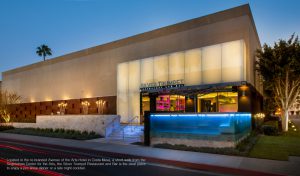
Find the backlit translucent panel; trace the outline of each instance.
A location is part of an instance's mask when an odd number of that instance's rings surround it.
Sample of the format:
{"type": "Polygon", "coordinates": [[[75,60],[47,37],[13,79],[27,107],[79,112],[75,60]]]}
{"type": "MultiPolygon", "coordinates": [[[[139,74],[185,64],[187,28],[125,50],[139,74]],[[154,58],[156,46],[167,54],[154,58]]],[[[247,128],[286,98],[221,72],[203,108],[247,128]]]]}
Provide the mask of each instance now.
{"type": "Polygon", "coordinates": [[[242,81],[243,77],[243,45],[242,41],[238,40],[238,41],[229,42],[222,44],[222,82],[227,82],[242,81]]]}
{"type": "Polygon", "coordinates": [[[205,84],[216,83],[220,83],[221,81],[221,45],[215,45],[211,46],[202,48],[202,65],[203,83],[205,84]]]}
{"type": "Polygon", "coordinates": [[[182,52],[175,52],[177,53],[170,54],[169,57],[169,80],[177,80],[184,79],[184,53],[182,52]]]}
{"type": "Polygon", "coordinates": [[[185,74],[184,81],[185,85],[197,85],[201,84],[201,63],[201,49],[192,49],[194,50],[189,50],[185,52],[185,74]]]}
{"type": "MultiPolygon", "coordinates": [[[[135,117],[140,115],[140,94],[139,92],[137,93],[129,93],[128,98],[129,98],[128,107],[128,121],[130,121],[135,117]]],[[[132,122],[134,122],[138,123],[138,119],[136,119],[132,122]]]]}
{"type": "Polygon", "coordinates": [[[122,63],[118,65],[117,78],[117,85],[118,85],[117,87],[118,93],[126,93],[128,90],[128,63],[122,63]]]}
{"type": "Polygon", "coordinates": [[[134,61],[129,62],[128,70],[129,74],[128,73],[129,77],[129,81],[128,84],[129,92],[139,92],[140,84],[140,61],[138,60],[134,61]]]}
{"type": "Polygon", "coordinates": [[[117,111],[118,115],[122,116],[121,117],[121,121],[123,122],[126,122],[128,115],[128,94],[126,93],[118,93],[117,95],[117,99],[118,103],[117,105],[118,113],[117,111]]]}
{"type": "Polygon", "coordinates": [[[149,58],[141,60],[141,83],[152,83],[153,81],[153,58],[149,58]]]}
{"type": "Polygon", "coordinates": [[[154,82],[163,81],[168,81],[168,56],[166,55],[162,55],[164,56],[158,56],[154,58],[154,82]]]}
{"type": "Polygon", "coordinates": [[[118,104],[117,106],[118,110],[118,114],[121,115],[122,118],[127,118],[128,116],[128,78],[128,63],[122,63],[118,65],[117,78],[117,85],[118,83],[117,90],[117,100],[118,104]]]}
{"type": "Polygon", "coordinates": [[[246,55],[247,57],[246,52],[246,46],[244,41],[242,39],[243,47],[243,81],[246,81],[247,79],[247,74],[246,76],[247,71],[246,73],[247,69],[246,70],[247,66],[246,68],[247,62],[246,55]]]}

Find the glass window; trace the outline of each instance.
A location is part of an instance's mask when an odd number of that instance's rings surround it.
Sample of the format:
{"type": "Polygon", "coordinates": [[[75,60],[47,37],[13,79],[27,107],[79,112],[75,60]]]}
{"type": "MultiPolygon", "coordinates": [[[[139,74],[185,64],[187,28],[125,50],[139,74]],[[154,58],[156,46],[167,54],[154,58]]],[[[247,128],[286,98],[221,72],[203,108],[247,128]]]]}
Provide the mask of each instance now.
{"type": "Polygon", "coordinates": [[[184,111],[185,109],[185,96],[175,95],[161,95],[157,97],[156,102],[156,110],[159,111],[184,111]]]}
{"type": "Polygon", "coordinates": [[[238,108],[238,97],[237,92],[221,92],[223,93],[218,93],[218,104],[219,112],[237,112],[238,108]]]}
{"type": "Polygon", "coordinates": [[[238,108],[238,97],[237,92],[219,92],[217,93],[211,93],[203,95],[198,95],[198,112],[237,112],[238,108]]]}

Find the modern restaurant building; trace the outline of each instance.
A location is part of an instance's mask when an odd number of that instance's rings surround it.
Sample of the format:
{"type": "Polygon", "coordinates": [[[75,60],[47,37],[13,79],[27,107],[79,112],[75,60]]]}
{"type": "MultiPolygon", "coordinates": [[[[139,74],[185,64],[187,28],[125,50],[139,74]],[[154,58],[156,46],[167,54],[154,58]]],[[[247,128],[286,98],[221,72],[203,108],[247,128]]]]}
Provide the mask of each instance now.
{"type": "Polygon", "coordinates": [[[2,73],[2,89],[15,92],[23,97],[22,103],[13,107],[13,118],[30,118],[39,115],[56,114],[59,108],[58,104],[62,102],[67,103],[66,114],[83,114],[81,102],[86,101],[90,102],[89,114],[97,113],[96,100],[104,100],[103,114],[121,114],[121,122],[127,123],[134,117],[138,117],[136,121],[143,122],[144,111],[157,112],[244,112],[257,113],[262,111],[262,88],[260,82],[260,78],[255,71],[255,51],[260,47],[260,43],[249,5],[244,5],[230,9],[140,34],[130,37],[33,64],[7,71],[2,73]]]}

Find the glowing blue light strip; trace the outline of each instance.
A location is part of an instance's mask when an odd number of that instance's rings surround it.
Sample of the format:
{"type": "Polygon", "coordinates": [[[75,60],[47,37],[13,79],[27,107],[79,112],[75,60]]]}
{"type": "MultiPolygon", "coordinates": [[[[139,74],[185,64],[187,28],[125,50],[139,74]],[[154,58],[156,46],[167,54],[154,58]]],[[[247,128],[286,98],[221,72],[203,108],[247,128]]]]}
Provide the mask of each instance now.
{"type": "Polygon", "coordinates": [[[235,117],[240,116],[251,117],[251,114],[249,113],[230,113],[210,114],[201,113],[197,114],[151,114],[151,117],[235,117]]]}
{"type": "Polygon", "coordinates": [[[211,117],[221,117],[219,116],[223,117],[227,117],[230,115],[228,114],[206,114],[206,116],[211,117]]]}
{"type": "Polygon", "coordinates": [[[197,117],[197,114],[178,114],[179,117],[197,117]]]}

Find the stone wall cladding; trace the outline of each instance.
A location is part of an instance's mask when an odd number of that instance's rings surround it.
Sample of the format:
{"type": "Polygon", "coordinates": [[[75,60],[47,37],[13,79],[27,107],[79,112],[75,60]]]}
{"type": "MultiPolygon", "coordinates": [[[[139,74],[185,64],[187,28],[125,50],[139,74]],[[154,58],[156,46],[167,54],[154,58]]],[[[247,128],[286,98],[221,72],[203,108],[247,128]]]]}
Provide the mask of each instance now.
{"type": "Polygon", "coordinates": [[[37,116],[36,123],[12,123],[12,125],[16,128],[31,128],[54,129],[62,129],[77,130],[82,132],[85,131],[90,132],[94,132],[101,135],[105,137],[109,135],[113,130],[119,128],[120,126],[120,116],[118,115],[47,115],[43,116],[37,116]]]}
{"type": "Polygon", "coordinates": [[[232,141],[221,141],[205,140],[201,140],[185,139],[167,138],[153,138],[152,136],[151,140],[151,144],[152,146],[156,144],[163,144],[180,145],[184,145],[192,147],[205,147],[218,148],[235,147],[236,145],[236,143],[232,141]]]}

